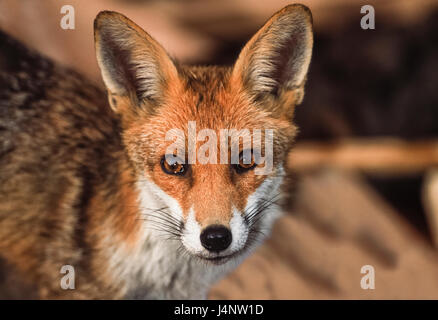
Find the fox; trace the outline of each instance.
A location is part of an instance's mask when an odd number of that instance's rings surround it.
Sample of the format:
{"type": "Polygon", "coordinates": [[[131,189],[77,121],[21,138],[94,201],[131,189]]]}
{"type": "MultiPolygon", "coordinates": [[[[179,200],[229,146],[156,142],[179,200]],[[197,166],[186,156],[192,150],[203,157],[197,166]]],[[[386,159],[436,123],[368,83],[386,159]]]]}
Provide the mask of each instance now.
{"type": "MultiPolygon", "coordinates": [[[[212,286],[235,268],[269,236],[274,223],[280,216],[287,157],[294,144],[298,129],[293,118],[295,107],[301,103],[312,54],[313,36],[311,11],[305,5],[291,4],[275,13],[244,46],[233,66],[195,66],[179,63],[149,34],[122,14],[110,11],[101,11],[94,20],[95,53],[105,88],[101,88],[78,73],[47,58],[0,31],[0,257],[19,277],[37,299],[206,299],[212,286]],[[189,143],[187,138],[190,122],[195,122],[198,130],[208,129],[218,133],[222,129],[248,130],[241,139],[220,150],[217,142],[210,151],[225,154],[225,160],[230,157],[232,144],[237,145],[237,163],[201,163],[198,158],[191,162],[183,157],[189,143]],[[261,165],[251,151],[243,157],[243,140],[253,138],[251,131],[272,129],[272,170],[262,175],[254,170],[261,165]],[[184,134],[178,145],[183,155],[169,154],[169,146],[176,141],[167,139],[165,134],[175,129],[184,134]],[[74,286],[66,289],[60,285],[63,266],[71,266],[74,271],[74,286]]],[[[195,138],[193,145],[198,149],[203,142],[195,138]]]]}

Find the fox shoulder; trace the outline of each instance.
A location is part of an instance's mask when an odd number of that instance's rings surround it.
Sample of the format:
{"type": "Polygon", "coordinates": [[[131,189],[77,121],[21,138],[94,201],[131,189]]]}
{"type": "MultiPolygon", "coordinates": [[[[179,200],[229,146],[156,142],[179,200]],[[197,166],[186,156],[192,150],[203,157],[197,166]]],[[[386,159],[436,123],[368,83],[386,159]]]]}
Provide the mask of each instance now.
{"type": "Polygon", "coordinates": [[[108,107],[105,95],[101,89],[72,70],[65,68],[37,53],[0,31],[0,256],[35,283],[43,281],[59,286],[59,269],[68,262],[80,266],[79,257],[89,251],[91,244],[85,234],[88,217],[87,208],[94,195],[107,183],[106,193],[111,195],[112,181],[117,175],[117,162],[121,148],[121,139],[118,128],[118,120],[108,107]],[[57,279],[47,279],[50,275],[57,279]]]}

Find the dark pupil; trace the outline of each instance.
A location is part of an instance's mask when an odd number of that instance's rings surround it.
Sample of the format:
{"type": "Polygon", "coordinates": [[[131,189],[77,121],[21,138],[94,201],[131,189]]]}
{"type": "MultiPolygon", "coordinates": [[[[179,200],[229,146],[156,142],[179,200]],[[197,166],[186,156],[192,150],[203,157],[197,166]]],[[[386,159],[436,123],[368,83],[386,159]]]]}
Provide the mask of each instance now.
{"type": "Polygon", "coordinates": [[[170,165],[172,171],[176,172],[181,170],[182,169],[178,170],[179,166],[179,165],[178,163],[174,163],[170,165]]]}
{"type": "Polygon", "coordinates": [[[242,154],[241,161],[240,165],[243,167],[250,167],[252,164],[252,159],[251,155],[249,155],[249,159],[247,156],[243,155],[242,154]]]}
{"type": "Polygon", "coordinates": [[[161,163],[162,168],[166,173],[171,174],[176,174],[181,175],[185,173],[185,169],[184,162],[182,161],[178,158],[174,156],[170,155],[167,155],[162,158],[161,163]]]}

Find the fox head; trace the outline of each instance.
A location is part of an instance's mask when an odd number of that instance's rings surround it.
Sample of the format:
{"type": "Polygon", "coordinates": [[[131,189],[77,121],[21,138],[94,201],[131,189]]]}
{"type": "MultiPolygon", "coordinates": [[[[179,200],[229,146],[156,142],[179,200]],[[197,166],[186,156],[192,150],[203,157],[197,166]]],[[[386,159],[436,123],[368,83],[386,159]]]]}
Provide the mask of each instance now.
{"type": "Polygon", "coordinates": [[[304,5],[290,5],[273,15],[243,48],[233,67],[191,67],[177,64],[151,36],[123,15],[113,12],[100,12],[95,21],[95,44],[98,63],[107,89],[110,106],[121,118],[125,148],[136,175],[141,211],[149,220],[150,225],[168,233],[191,256],[219,264],[224,263],[232,257],[248,251],[254,241],[261,240],[275,219],[284,171],[283,167],[297,130],[292,121],[295,106],[302,101],[305,81],[311,57],[313,38],[311,13],[304,5]],[[224,138],[224,131],[230,134],[224,138]],[[255,139],[256,132],[260,139],[255,139]]]}

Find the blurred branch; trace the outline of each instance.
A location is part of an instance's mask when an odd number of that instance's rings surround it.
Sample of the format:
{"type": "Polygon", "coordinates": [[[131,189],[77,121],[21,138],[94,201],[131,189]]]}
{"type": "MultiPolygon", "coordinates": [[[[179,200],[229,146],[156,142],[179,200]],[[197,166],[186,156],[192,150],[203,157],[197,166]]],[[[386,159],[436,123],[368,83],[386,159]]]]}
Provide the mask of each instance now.
{"type": "Polygon", "coordinates": [[[432,169],[427,172],[426,175],[423,190],[423,203],[425,210],[428,222],[429,229],[431,233],[434,243],[435,247],[438,248],[438,169],[432,169]]]}
{"type": "Polygon", "coordinates": [[[312,142],[306,142],[298,143],[289,156],[288,165],[296,171],[308,171],[324,167],[331,167],[349,170],[357,170],[364,171],[368,173],[387,174],[391,175],[419,173],[426,170],[431,167],[438,166],[438,140],[418,141],[409,142],[398,139],[386,138],[376,138],[372,139],[362,139],[346,140],[332,143],[312,142]]]}

